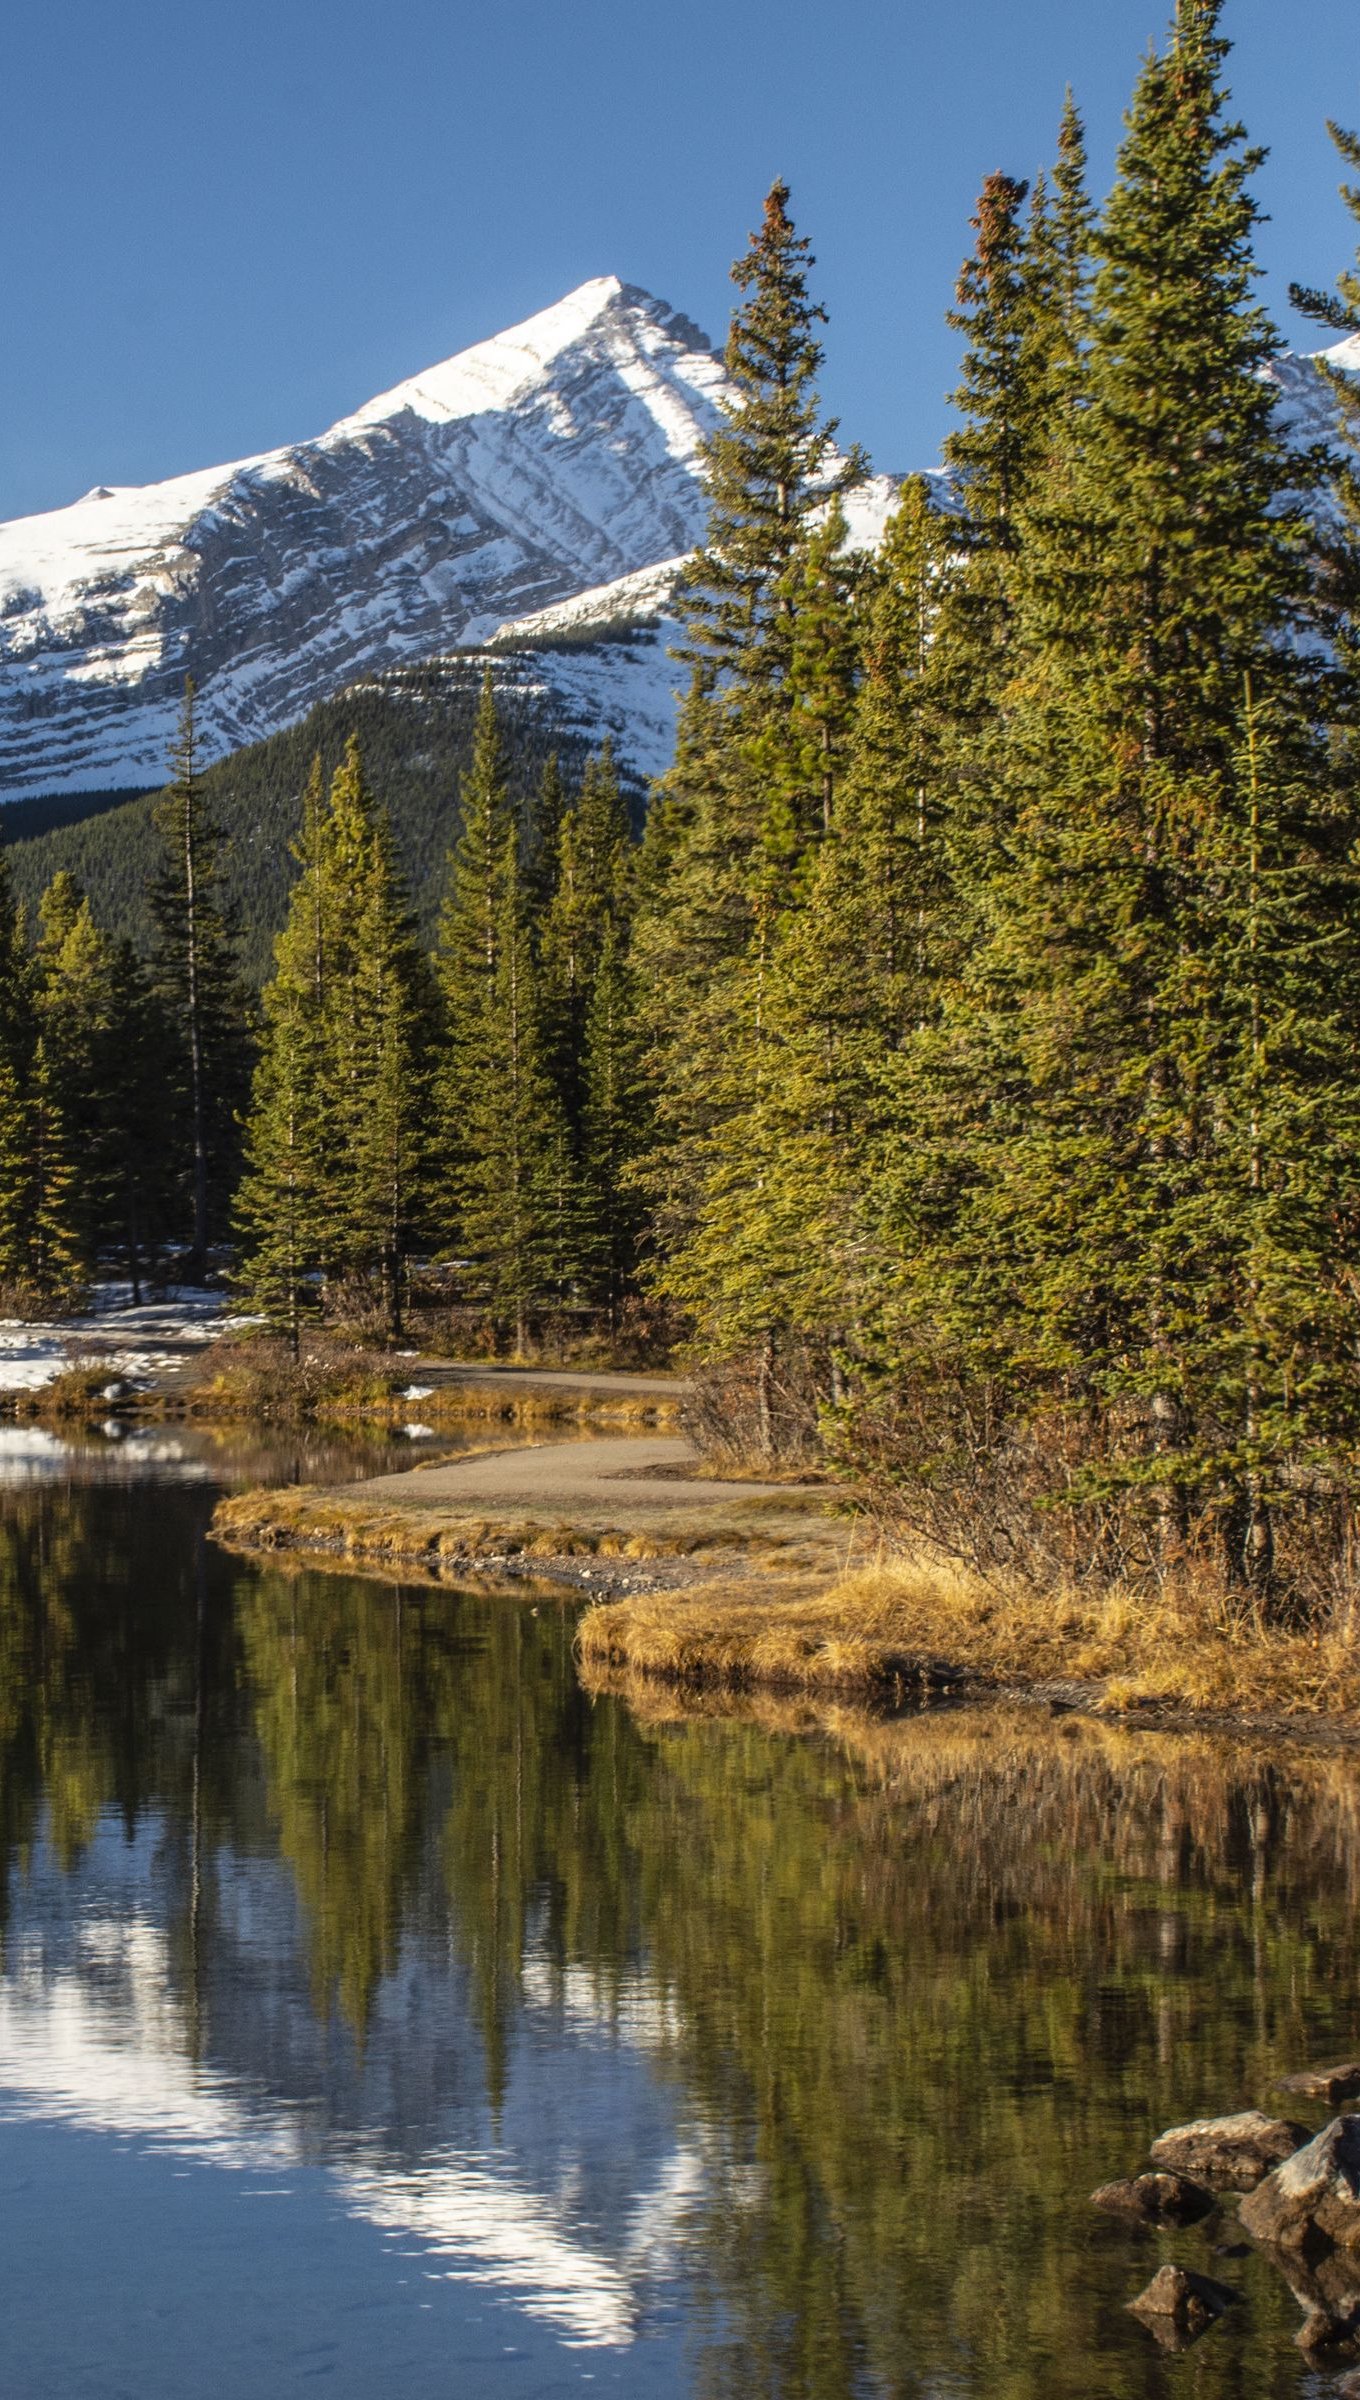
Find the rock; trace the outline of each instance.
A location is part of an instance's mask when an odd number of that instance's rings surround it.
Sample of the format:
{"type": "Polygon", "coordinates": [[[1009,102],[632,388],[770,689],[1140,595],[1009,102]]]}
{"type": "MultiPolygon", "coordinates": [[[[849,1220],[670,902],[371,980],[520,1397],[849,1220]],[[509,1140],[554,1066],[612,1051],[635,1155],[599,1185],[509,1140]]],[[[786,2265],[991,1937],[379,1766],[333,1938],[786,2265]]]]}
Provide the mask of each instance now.
{"type": "Polygon", "coordinates": [[[1217,2204],[1213,2193],[1187,2177],[1169,2172],[1155,2172],[1110,2182],[1091,2194],[1094,2206],[1150,2224],[1191,2225],[1211,2213],[1217,2204]]]}
{"type": "Polygon", "coordinates": [[[1257,2241],[1285,2251],[1325,2250],[1329,2246],[1360,2249],[1360,2115],[1339,2116],[1267,2176],[1242,2204],[1241,2222],[1257,2241]]]}
{"type": "Polygon", "coordinates": [[[1307,2129],[1290,2121],[1270,2118],[1253,2110],[1219,2118],[1196,2120],[1168,2130],[1151,2145],[1149,2155],[1154,2166],[1200,2178],[1213,2187],[1250,2192],[1271,2171],[1308,2141],[1307,2129]]]}
{"type": "Polygon", "coordinates": [[[1240,2296],[1234,2289],[1170,2264],[1163,2266],[1140,2295],[1127,2306],[1167,2347],[1183,2347],[1199,2337],[1227,2308],[1235,2304],[1240,2296]]]}
{"type": "Polygon", "coordinates": [[[1330,2067],[1311,2069],[1280,2079],[1274,2088],[1301,2098],[1320,2100],[1329,2105],[1360,2095],[1360,2062],[1349,2062],[1330,2067]]]}
{"type": "Polygon", "coordinates": [[[1296,2344],[1310,2356],[1330,2350],[1353,2349],[1356,2328],[1354,2314],[1338,2318],[1325,2308],[1311,2307],[1295,2337],[1296,2344]]]}

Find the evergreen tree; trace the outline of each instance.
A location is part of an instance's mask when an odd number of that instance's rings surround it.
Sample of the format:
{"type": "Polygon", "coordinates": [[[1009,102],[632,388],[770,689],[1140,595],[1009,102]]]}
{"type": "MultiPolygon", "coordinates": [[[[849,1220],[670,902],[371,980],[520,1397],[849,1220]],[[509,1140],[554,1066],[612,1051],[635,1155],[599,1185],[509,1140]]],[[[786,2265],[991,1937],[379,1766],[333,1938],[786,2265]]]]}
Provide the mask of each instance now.
{"type": "Polygon", "coordinates": [[[45,1299],[63,1303],[73,1300],[92,1262],[84,1235],[78,1167],[69,1129],[63,1115],[45,1038],[40,1032],[35,1049],[28,1105],[29,1190],[28,1205],[28,1279],[33,1289],[45,1299]]]}
{"type": "Polygon", "coordinates": [[[165,1121],[166,1029],[144,966],[126,942],[115,946],[95,925],[88,900],[68,872],[55,876],[40,904],[34,987],[35,1021],[43,1040],[50,1093],[76,1167],[75,1216],[82,1256],[92,1263],[100,1253],[122,1253],[135,1299],[140,1300],[144,1268],[172,1220],[174,1167],[165,1121]]]}
{"type": "Polygon", "coordinates": [[[1272,1519],[1299,1444],[1345,1445],[1353,1412],[1334,1294],[1356,1160],[1354,805],[1335,785],[1317,736],[1318,682],[1291,636],[1306,619],[1309,574],[1300,525],[1286,502],[1301,467],[1284,449],[1263,371],[1278,343],[1253,298],[1251,152],[1224,113],[1217,0],[1182,0],[1172,45],[1144,68],[1099,239],[1090,342],[1070,458],[1035,512],[1019,595],[1021,674],[1004,712],[1000,754],[1009,807],[986,856],[974,851],[983,939],[965,960],[945,1042],[915,1076],[885,1173],[910,1302],[895,1340],[899,1376],[934,1349],[999,1382],[1013,1417],[1081,1421],[1084,1469],[1053,1468],[1066,1499],[1144,1493],[1155,1556],[1167,1567],[1203,1512],[1220,1528],[1231,1571],[1268,1583],[1272,1519]]]}
{"type": "Polygon", "coordinates": [[[350,1087],[351,1105],[341,1116],[340,1135],[351,1161],[346,1234],[353,1254],[378,1270],[388,1335],[400,1340],[403,1328],[402,1294],[408,1256],[425,1222],[428,1054],[431,996],[407,901],[394,861],[389,820],[378,814],[356,901],[357,972],[351,990],[357,1072],[350,1087]]]}
{"type": "Polygon", "coordinates": [[[508,759],[489,668],[483,680],[471,766],[460,790],[461,830],[449,858],[446,895],[440,919],[434,969],[443,1020],[435,1082],[442,1161],[437,1231],[446,1246],[459,1243],[461,1220],[478,1172],[469,1159],[466,1131],[482,1101],[488,1031],[494,1000],[504,903],[504,870],[515,822],[508,778],[508,759]]]}
{"type": "Polygon", "coordinates": [[[582,1246],[587,1289],[615,1321],[636,1272],[642,1215],[633,1173],[645,1133],[645,1101],[640,1049],[639,1013],[633,978],[621,930],[611,922],[606,929],[591,985],[582,1042],[580,1172],[583,1217],[582,1246]]]}
{"type": "Polygon", "coordinates": [[[492,1307],[513,1317],[517,1351],[524,1352],[531,1308],[569,1282],[579,1264],[579,1226],[568,1129],[550,1074],[527,897],[518,857],[518,834],[509,826],[495,886],[498,898],[490,988],[475,1024],[460,1024],[458,1071],[465,1108],[459,1131],[460,1157],[458,1239],[472,1255],[475,1273],[492,1307]]]}
{"type": "Polygon", "coordinates": [[[556,1078],[569,1124],[579,1134],[583,1104],[586,1028],[603,949],[610,937],[624,941],[631,918],[632,848],[626,808],[613,760],[612,746],[607,739],[600,754],[587,760],[578,800],[561,815],[551,902],[542,920],[541,953],[544,1010],[549,1028],[556,1078]]]}
{"type": "Polygon", "coordinates": [[[552,751],[544,762],[528,813],[525,847],[525,880],[535,918],[541,920],[550,906],[555,892],[563,822],[569,808],[569,794],[557,751],[552,751]]]}
{"type": "Polygon", "coordinates": [[[202,791],[193,679],[188,677],[173,764],[173,781],[155,810],[163,857],[149,896],[157,935],[154,976],[173,1045],[172,1061],[181,1126],[188,1205],[187,1271],[193,1278],[204,1274],[210,1241],[223,1229],[237,1162],[237,1104],[244,1091],[248,1046],[244,998],[236,969],[234,935],[221,903],[221,832],[210,815],[202,791]]]}
{"type": "Polygon", "coordinates": [[[26,1285],[29,1275],[32,1216],[30,1114],[18,1074],[12,1062],[0,1052],[0,1288],[12,1295],[26,1285]]]}
{"type": "MultiPolygon", "coordinates": [[[[742,1127],[755,1132],[767,1065],[769,971],[780,912],[798,904],[807,857],[825,835],[853,681],[848,586],[835,503],[864,473],[858,452],[836,463],[833,424],[822,420],[816,389],[823,312],[807,293],[808,243],[793,230],[785,185],[770,191],[762,227],[733,276],[744,296],[734,316],[726,356],[734,396],[707,453],[711,503],[707,539],[690,572],[680,605],[691,684],[681,714],[675,767],[660,789],[641,864],[644,901],[635,944],[636,987],[645,998],[655,1134],[645,1171],[664,1286],[710,1324],[716,1313],[699,1295],[717,1251],[704,1221],[714,1174],[753,1181],[761,1171],[754,1155],[741,1160],[742,1127]]],[[[775,1316],[758,1338],[764,1355],[775,1338],[775,1316]]]]}
{"type": "Polygon", "coordinates": [[[260,1307],[298,1343],[300,1323],[322,1277],[377,1278],[389,1334],[400,1336],[405,1258],[422,1217],[429,1003],[425,978],[392,856],[390,830],[367,787],[357,741],[352,738],[324,801],[318,760],[305,795],[303,829],[293,851],[300,869],[286,925],[276,944],[276,974],[264,996],[264,1034],[245,1134],[246,1168],[236,1213],[247,1247],[242,1283],[260,1307]]]}

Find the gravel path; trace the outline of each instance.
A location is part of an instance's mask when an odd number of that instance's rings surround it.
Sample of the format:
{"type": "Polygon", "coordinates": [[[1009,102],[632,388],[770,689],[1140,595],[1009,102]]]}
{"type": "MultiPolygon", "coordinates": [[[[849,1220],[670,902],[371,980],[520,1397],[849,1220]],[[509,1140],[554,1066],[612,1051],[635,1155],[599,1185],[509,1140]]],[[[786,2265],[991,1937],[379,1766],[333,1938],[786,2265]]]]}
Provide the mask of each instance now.
{"type": "Polygon", "coordinates": [[[458,1362],[440,1358],[402,1358],[413,1379],[439,1387],[449,1385],[498,1387],[510,1390],[568,1390],[626,1397],[682,1399],[691,1387],[686,1379],[672,1375],[605,1370],[551,1369],[483,1361],[458,1362]]]}
{"type": "Polygon", "coordinates": [[[581,1521],[602,1515],[614,1519],[702,1508],[728,1508],[774,1499],[796,1507],[805,1494],[777,1484],[723,1481],[682,1472],[697,1454],[683,1438],[618,1437],[525,1446],[386,1476],[339,1488],[330,1497],[360,1497],[374,1504],[489,1509],[522,1515],[540,1512],[581,1521]]]}

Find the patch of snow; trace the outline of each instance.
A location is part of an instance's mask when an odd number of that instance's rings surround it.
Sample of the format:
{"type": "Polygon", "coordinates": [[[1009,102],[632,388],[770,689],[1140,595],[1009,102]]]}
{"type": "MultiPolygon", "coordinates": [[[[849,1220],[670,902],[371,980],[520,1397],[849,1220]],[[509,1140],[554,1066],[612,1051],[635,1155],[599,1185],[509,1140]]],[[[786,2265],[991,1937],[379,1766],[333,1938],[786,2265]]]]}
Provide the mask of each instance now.
{"type": "Polygon", "coordinates": [[[222,1294],[190,1287],[174,1287],[162,1298],[133,1305],[130,1285],[113,1283],[96,1288],[90,1313],[60,1320],[0,1320],[0,1391],[36,1390],[76,1364],[91,1364],[107,1370],[110,1380],[152,1381],[191,1349],[207,1345],[226,1330],[257,1323],[261,1320],[232,1313],[222,1294]]]}

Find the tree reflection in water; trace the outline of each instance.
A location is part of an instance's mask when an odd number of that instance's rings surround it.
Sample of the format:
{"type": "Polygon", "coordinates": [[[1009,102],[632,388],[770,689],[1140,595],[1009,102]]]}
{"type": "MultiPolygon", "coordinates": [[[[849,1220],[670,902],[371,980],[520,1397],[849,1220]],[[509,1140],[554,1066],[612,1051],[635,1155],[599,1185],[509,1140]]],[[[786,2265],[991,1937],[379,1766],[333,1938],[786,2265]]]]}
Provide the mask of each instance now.
{"type": "MultiPolygon", "coordinates": [[[[1092,2185],[1138,2165],[1151,2132],[1185,2115],[1268,2101],[1275,2075],[1356,2042],[1360,1773],[1345,1756],[1122,1731],[1020,1711],[939,1713],[891,1724],[770,1707],[706,1717],[584,1692],[574,1669],[570,1604],[244,1567],[201,1545],[204,1493],[162,1486],[10,1493],[0,1536],[0,1926],[24,1914],[25,1879],[41,1854],[69,1881],[111,1822],[146,1847],[146,1906],[163,1926],[166,1999],[184,2056],[318,2110],[342,2049],[372,2155],[402,2152],[437,2218],[431,2164],[472,2081],[495,2129],[526,2091],[559,2217],[581,2237],[550,2269],[585,2309],[657,2306],[662,2257],[691,2338],[695,2392],[848,2400],[850,2395],[1132,2395],[1174,2390],[1183,2374],[1122,2311],[1163,2254],[1211,2269],[1229,2224],[1156,2242],[1091,2217],[1092,2185]],[[602,2041],[642,2061],[628,2107],[672,2128],[645,2210],[611,2171],[610,2125],[563,2197],[602,2041]],[[306,1996],[316,2047],[278,2029],[288,1974],[306,1996]]],[[[1290,2296],[1256,2258],[1222,2264],[1251,2305],[1194,2353],[1195,2386],[1208,2398],[1305,2390],[1290,2296]]],[[[351,2161],[351,2185],[377,2222],[393,2202],[351,2161]]],[[[465,2161],[459,2209],[493,2206],[465,2161]]]]}

